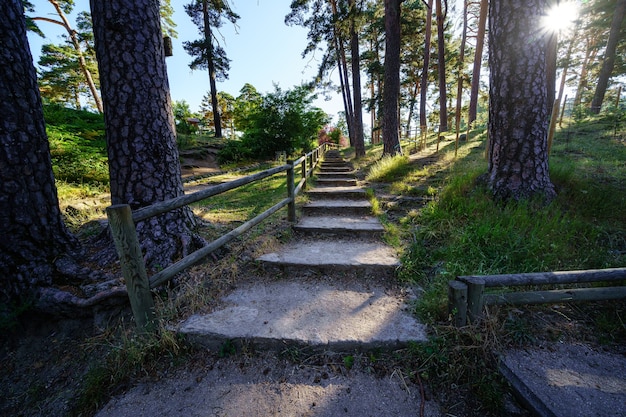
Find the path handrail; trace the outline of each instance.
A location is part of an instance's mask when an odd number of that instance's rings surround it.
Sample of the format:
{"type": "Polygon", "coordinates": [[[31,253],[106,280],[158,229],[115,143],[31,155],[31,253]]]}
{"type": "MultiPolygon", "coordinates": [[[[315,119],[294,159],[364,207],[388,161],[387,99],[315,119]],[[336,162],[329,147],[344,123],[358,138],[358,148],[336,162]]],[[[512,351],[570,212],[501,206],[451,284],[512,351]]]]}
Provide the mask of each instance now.
{"type": "Polygon", "coordinates": [[[199,261],[211,253],[257,225],[283,207],[288,206],[288,221],[296,222],[295,198],[304,187],[318,162],[332,144],[325,143],[294,161],[241,178],[201,190],[188,195],[184,195],[144,207],[133,212],[128,204],[119,204],[110,206],[106,210],[112,235],[120,261],[122,273],[125,280],[131,306],[138,327],[143,331],[150,331],[154,326],[155,315],[153,299],[150,290],[164,284],[176,275],[199,261]],[[136,223],[147,219],[188,205],[242,186],[274,175],[281,172],[287,172],[287,197],[267,210],[236,228],[148,278],[136,229],[136,223]],[[295,168],[300,165],[301,180],[295,185],[295,168]],[[306,166],[312,167],[309,171],[306,166]]]}

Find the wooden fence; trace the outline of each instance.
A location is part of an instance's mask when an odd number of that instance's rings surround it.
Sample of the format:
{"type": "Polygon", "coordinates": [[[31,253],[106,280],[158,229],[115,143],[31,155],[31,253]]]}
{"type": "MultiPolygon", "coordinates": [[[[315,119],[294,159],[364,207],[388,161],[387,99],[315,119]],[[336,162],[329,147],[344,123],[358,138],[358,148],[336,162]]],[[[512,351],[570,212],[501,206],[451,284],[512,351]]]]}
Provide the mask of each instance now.
{"type": "Polygon", "coordinates": [[[455,281],[450,281],[448,290],[449,310],[454,319],[454,324],[459,327],[466,325],[468,320],[473,321],[480,320],[485,305],[512,305],[554,303],[563,302],[608,300],[626,298],[626,268],[611,268],[613,269],[546,272],[518,274],[475,276],[458,276],[455,281]],[[576,288],[554,289],[550,290],[506,291],[510,287],[555,285],[562,286],[571,284],[577,284],[576,288]],[[619,286],[599,286],[598,283],[612,283],[619,286]],[[495,292],[485,290],[496,287],[501,289],[495,292]],[[595,286],[588,285],[584,288],[582,284],[595,284],[595,286]]]}
{"type": "Polygon", "coordinates": [[[120,261],[122,273],[125,280],[131,306],[136,323],[142,331],[150,331],[154,324],[154,306],[151,290],[165,283],[184,270],[200,261],[211,253],[257,225],[283,207],[288,206],[288,219],[291,223],[296,221],[295,197],[306,187],[306,181],[312,174],[318,162],[332,144],[325,143],[294,161],[222,184],[211,186],[197,192],[156,203],[133,212],[128,204],[112,205],[106,209],[112,235],[120,261]],[[154,216],[162,214],[242,186],[286,171],[287,197],[267,210],[205,246],[148,278],[135,225],[139,222],[154,216]],[[295,172],[298,167],[302,177],[296,186],[295,182],[295,172]]]}

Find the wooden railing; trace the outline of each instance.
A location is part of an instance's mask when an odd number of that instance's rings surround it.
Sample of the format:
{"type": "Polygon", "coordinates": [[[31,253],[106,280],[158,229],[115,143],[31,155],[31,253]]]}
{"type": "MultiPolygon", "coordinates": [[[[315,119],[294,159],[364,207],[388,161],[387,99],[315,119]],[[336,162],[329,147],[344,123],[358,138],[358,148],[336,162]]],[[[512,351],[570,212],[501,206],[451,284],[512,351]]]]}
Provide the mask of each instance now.
{"type": "Polygon", "coordinates": [[[144,331],[149,331],[153,327],[155,314],[151,290],[165,283],[187,268],[195,264],[211,253],[257,225],[283,207],[288,206],[288,219],[291,223],[296,221],[295,197],[306,187],[306,181],[312,174],[317,164],[326,151],[335,145],[326,143],[294,161],[289,161],[285,164],[225,183],[209,187],[191,194],[181,196],[144,207],[133,212],[128,204],[112,205],[106,209],[112,235],[120,261],[122,273],[125,280],[132,310],[138,327],[144,331]],[[245,185],[277,174],[286,171],[287,197],[257,216],[196,251],[148,278],[135,225],[141,221],[188,205],[245,185]],[[302,177],[296,186],[295,182],[295,171],[298,167],[302,177]]]}
{"type": "Polygon", "coordinates": [[[449,313],[453,316],[454,324],[458,327],[466,325],[468,320],[474,322],[481,318],[484,306],[491,305],[512,305],[554,303],[563,302],[609,300],[626,298],[626,268],[613,268],[611,269],[546,272],[534,273],[476,276],[458,276],[455,281],[449,281],[449,313]],[[557,285],[568,285],[577,284],[575,288],[529,291],[505,291],[510,287],[557,285]],[[596,283],[621,283],[622,286],[608,286],[582,287],[583,284],[593,284],[596,283]],[[487,292],[486,289],[498,287],[502,290],[498,292],[487,292]]]}

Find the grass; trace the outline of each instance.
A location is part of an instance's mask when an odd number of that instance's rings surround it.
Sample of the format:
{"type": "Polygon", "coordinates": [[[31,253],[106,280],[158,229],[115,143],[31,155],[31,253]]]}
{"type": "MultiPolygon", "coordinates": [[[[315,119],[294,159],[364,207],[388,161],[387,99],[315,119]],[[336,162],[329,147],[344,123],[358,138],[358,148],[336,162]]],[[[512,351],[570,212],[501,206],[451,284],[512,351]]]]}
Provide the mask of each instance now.
{"type": "MultiPolygon", "coordinates": [[[[551,177],[559,196],[547,207],[532,201],[504,205],[493,200],[488,190],[477,180],[487,169],[484,132],[472,132],[470,143],[462,142],[455,159],[453,147],[442,142],[438,157],[428,165],[406,161],[405,157],[386,158],[370,164],[368,179],[384,192],[404,196],[429,196],[435,198],[422,207],[410,207],[403,211],[381,211],[385,222],[394,223],[387,234],[394,237],[387,240],[403,252],[400,279],[417,287],[422,296],[415,306],[416,314],[431,325],[432,333],[428,343],[414,346],[406,355],[407,367],[420,375],[436,389],[464,385],[482,399],[479,405],[492,413],[500,413],[506,389],[494,365],[497,361],[494,353],[508,346],[533,344],[539,337],[558,341],[573,330],[550,323],[544,331],[532,317],[550,315],[552,306],[541,306],[534,309],[494,308],[481,324],[459,329],[452,327],[447,308],[447,283],[458,275],[491,274],[622,267],[626,262],[626,148],[623,130],[615,136],[614,121],[601,118],[582,119],[557,132],[550,158],[551,177]]],[[[586,323],[593,330],[582,336],[600,343],[618,345],[626,340],[623,303],[593,303],[567,307],[568,319],[586,323]]]]}

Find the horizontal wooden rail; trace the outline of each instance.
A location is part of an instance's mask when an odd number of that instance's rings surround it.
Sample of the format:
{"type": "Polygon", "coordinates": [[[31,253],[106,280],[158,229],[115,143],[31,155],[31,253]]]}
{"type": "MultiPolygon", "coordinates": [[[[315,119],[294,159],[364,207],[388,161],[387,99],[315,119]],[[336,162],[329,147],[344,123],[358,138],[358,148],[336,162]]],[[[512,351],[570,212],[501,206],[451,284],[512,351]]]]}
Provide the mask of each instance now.
{"type": "Polygon", "coordinates": [[[161,202],[136,210],[133,214],[133,221],[136,223],[154,216],[168,212],[222,193],[285,171],[291,168],[289,164],[285,164],[228,182],[210,187],[193,193],[184,195],[165,201],[161,202]]]}
{"type": "Polygon", "coordinates": [[[120,261],[122,270],[136,323],[143,332],[154,328],[154,306],[150,290],[163,284],[182,271],[195,264],[214,251],[244,233],[284,207],[288,206],[288,221],[296,222],[295,198],[306,185],[306,181],[309,176],[307,166],[314,168],[323,154],[329,149],[329,144],[322,144],[314,150],[291,162],[228,182],[206,188],[191,194],[185,195],[151,205],[132,212],[128,204],[118,204],[107,208],[109,223],[120,261]],[[264,212],[161,271],[148,278],[138,239],[135,224],[154,216],[168,212],[242,186],[277,174],[282,172],[287,172],[287,197],[264,212]],[[299,167],[302,178],[296,187],[294,176],[297,165],[299,167]],[[311,163],[306,164],[310,157],[311,163]]]}
{"type": "Polygon", "coordinates": [[[174,264],[153,275],[150,279],[150,288],[155,288],[167,282],[177,274],[200,261],[211,253],[244,233],[260,223],[268,217],[289,204],[290,199],[286,198],[259,215],[243,224],[198,250],[190,254],[174,264]]]}
{"type": "Polygon", "coordinates": [[[455,325],[462,326],[467,323],[467,319],[474,320],[480,320],[485,305],[505,305],[538,304],[558,302],[590,301],[607,300],[626,298],[626,286],[576,288],[547,290],[517,291],[508,291],[497,293],[487,293],[484,288],[554,285],[584,284],[622,282],[626,284],[626,268],[603,269],[515,274],[477,276],[459,276],[456,280],[449,283],[448,304],[450,313],[454,316],[455,325]]]}

